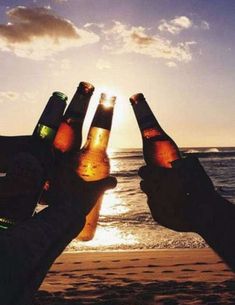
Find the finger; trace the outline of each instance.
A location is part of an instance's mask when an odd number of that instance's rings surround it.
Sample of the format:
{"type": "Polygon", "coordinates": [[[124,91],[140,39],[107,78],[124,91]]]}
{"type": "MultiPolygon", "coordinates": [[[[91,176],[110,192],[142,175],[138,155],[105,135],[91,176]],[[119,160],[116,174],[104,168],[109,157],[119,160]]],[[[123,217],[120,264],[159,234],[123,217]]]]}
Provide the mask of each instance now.
{"type": "Polygon", "coordinates": [[[18,180],[29,181],[27,182],[32,183],[36,184],[41,181],[42,173],[42,169],[40,164],[36,158],[30,154],[26,153],[18,153],[11,164],[7,173],[7,177],[11,177],[18,180]]]}
{"type": "Polygon", "coordinates": [[[24,151],[24,152],[28,152],[30,148],[30,142],[31,136],[17,136],[13,137],[7,136],[0,136],[0,145],[1,149],[0,154],[0,171],[2,172],[6,172],[9,165],[13,157],[18,153],[24,151]]]}
{"type": "Polygon", "coordinates": [[[140,182],[140,186],[141,190],[149,196],[152,192],[153,194],[153,191],[157,191],[159,188],[159,184],[157,183],[152,183],[145,181],[147,180],[143,180],[140,182]]]}
{"type": "Polygon", "coordinates": [[[115,177],[111,176],[108,177],[98,181],[92,182],[91,183],[92,187],[96,187],[101,191],[103,190],[104,191],[106,190],[115,188],[117,184],[117,179],[115,177]]]}
{"type": "Polygon", "coordinates": [[[161,167],[153,166],[144,166],[140,168],[138,174],[142,179],[147,180],[152,180],[156,181],[160,180],[164,177],[170,172],[172,172],[172,169],[165,168],[161,167]]]}

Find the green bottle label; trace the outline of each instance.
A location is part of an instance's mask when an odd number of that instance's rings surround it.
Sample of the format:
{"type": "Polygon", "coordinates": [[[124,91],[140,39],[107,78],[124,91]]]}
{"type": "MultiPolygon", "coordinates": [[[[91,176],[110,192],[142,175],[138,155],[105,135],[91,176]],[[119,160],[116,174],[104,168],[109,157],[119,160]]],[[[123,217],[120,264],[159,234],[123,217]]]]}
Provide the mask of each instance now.
{"type": "Polygon", "coordinates": [[[37,129],[37,135],[42,139],[44,139],[51,142],[53,141],[56,134],[56,131],[54,129],[47,126],[46,125],[38,124],[37,129]]]}
{"type": "Polygon", "coordinates": [[[0,229],[4,229],[5,230],[12,226],[14,223],[14,222],[6,218],[0,218],[0,229]]]}

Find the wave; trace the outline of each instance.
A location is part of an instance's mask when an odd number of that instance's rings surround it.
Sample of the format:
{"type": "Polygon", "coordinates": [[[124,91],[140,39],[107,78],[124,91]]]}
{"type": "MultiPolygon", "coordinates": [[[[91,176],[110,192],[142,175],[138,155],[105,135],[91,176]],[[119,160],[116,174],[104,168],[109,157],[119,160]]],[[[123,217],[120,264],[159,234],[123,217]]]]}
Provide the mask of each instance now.
{"type": "MultiPolygon", "coordinates": [[[[196,147],[194,148],[181,148],[180,150],[183,156],[192,155],[194,155],[201,158],[210,157],[235,157],[235,147],[228,147],[226,148],[222,147],[216,148],[218,147],[208,147],[206,148],[196,147]]],[[[112,158],[110,159],[126,159],[139,160],[143,159],[143,154],[142,149],[138,149],[140,150],[118,151],[114,152],[110,157],[112,158]]]]}
{"type": "Polygon", "coordinates": [[[115,159],[142,159],[143,157],[142,151],[140,154],[136,155],[135,155],[131,153],[127,154],[122,154],[124,155],[120,154],[115,156],[115,155],[110,158],[115,159]]]}
{"type": "Polygon", "coordinates": [[[193,148],[191,149],[190,149],[184,152],[188,154],[195,153],[218,153],[221,151],[217,148],[210,148],[203,150],[205,151],[199,150],[193,148]]]}
{"type": "Polygon", "coordinates": [[[193,155],[199,158],[223,157],[235,157],[235,151],[220,151],[215,149],[213,150],[209,149],[204,151],[191,150],[187,151],[183,151],[182,154],[184,156],[193,155]]]}

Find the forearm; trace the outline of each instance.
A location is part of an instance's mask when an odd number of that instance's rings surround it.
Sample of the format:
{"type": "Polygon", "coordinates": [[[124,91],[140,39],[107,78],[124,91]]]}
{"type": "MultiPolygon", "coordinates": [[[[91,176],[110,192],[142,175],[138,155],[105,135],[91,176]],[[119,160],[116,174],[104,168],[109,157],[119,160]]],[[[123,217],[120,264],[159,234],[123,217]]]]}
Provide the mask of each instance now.
{"type": "Polygon", "coordinates": [[[2,300],[6,299],[4,304],[14,304],[12,300],[17,300],[17,304],[27,304],[26,300],[29,300],[40,284],[49,268],[58,255],[62,252],[67,245],[80,231],[84,227],[85,216],[79,214],[78,209],[71,204],[67,203],[63,206],[51,207],[43,211],[35,217],[27,221],[23,224],[18,225],[10,229],[1,236],[1,244],[5,252],[0,255],[6,264],[1,271],[0,295],[2,300]],[[21,303],[18,302],[22,299],[21,303]]]}
{"type": "Polygon", "coordinates": [[[203,221],[198,231],[198,232],[215,251],[220,255],[233,271],[235,271],[235,236],[234,232],[235,218],[235,206],[219,195],[220,194],[215,193],[214,200],[213,204],[211,205],[212,209],[205,216],[207,221],[203,221]]]}

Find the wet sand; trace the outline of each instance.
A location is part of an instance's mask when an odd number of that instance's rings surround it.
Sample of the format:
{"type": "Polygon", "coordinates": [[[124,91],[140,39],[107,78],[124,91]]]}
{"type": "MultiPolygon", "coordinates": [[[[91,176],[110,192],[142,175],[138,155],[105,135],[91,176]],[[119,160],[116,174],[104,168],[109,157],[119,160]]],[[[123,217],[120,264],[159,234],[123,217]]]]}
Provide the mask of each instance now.
{"type": "Polygon", "coordinates": [[[235,304],[235,275],[229,269],[213,251],[209,249],[170,249],[168,250],[134,251],[130,252],[99,252],[77,253],[65,253],[61,255],[53,265],[36,296],[35,305],[81,305],[85,304],[108,305],[151,305],[155,304],[176,305],[188,304],[193,305],[205,304],[216,305],[235,304]]]}

